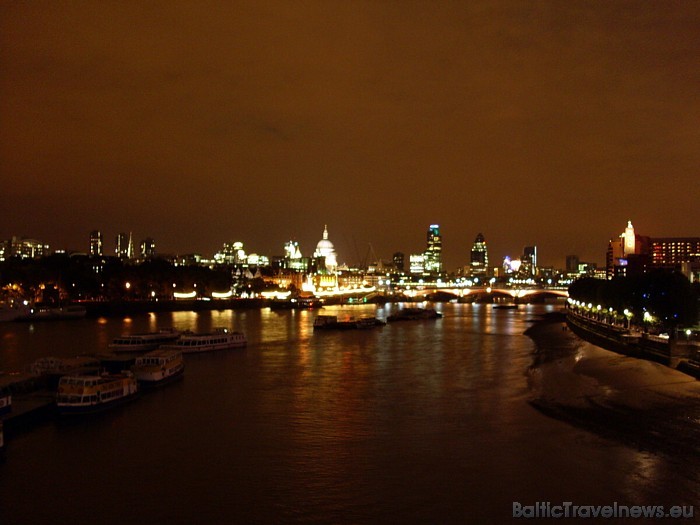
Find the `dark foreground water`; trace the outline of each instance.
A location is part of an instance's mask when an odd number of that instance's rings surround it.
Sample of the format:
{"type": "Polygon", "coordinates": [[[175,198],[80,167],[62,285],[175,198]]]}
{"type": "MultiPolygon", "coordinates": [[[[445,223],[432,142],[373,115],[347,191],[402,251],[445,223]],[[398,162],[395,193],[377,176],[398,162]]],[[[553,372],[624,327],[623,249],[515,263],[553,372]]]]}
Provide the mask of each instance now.
{"type": "MultiPolygon", "coordinates": [[[[510,523],[514,501],[523,503],[572,501],[576,504],[696,505],[700,487],[698,446],[640,444],[633,436],[655,429],[637,428],[636,409],[609,395],[641,391],[638,384],[617,386],[614,370],[620,363],[589,360],[588,352],[604,352],[575,339],[558,324],[541,325],[533,339],[523,334],[535,318],[554,307],[522,306],[517,310],[493,310],[490,305],[444,304],[442,320],[392,324],[370,331],[312,333],[313,312],[232,311],[167,313],[124,319],[98,319],[41,324],[0,324],[0,369],[17,370],[41,356],[103,351],[110,340],[123,332],[141,332],[171,326],[201,330],[223,325],[246,332],[248,349],[186,357],[185,380],[143,395],[135,402],[90,419],[48,422],[16,436],[8,442],[7,461],[0,466],[0,524],[88,523],[113,524],[343,523],[510,523]],[[592,371],[572,372],[572,367],[584,362],[599,364],[592,371]],[[606,421],[617,422],[614,409],[625,419],[608,433],[606,421]]],[[[690,432],[700,424],[695,384],[673,374],[674,393],[653,400],[655,415],[667,405],[673,424],[661,426],[659,432],[690,432]]],[[[375,306],[324,308],[323,314],[356,315],[375,314],[375,306]]],[[[651,368],[652,383],[661,372],[651,368]]],[[[385,317],[389,310],[377,309],[377,316],[385,317]]]]}

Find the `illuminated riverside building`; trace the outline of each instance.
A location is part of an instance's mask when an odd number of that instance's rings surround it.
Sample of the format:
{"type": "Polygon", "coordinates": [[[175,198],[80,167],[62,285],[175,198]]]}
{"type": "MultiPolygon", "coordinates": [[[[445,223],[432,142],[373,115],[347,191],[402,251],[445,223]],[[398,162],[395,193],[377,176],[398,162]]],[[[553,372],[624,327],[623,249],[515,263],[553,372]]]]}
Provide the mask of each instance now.
{"type": "Polygon", "coordinates": [[[609,279],[616,276],[633,275],[644,273],[649,265],[650,261],[649,254],[649,237],[637,235],[631,222],[629,220],[627,226],[623,232],[617,239],[610,239],[606,259],[606,274],[609,279]]]}
{"type": "Polygon", "coordinates": [[[214,261],[219,264],[229,264],[229,265],[246,263],[247,257],[241,241],[235,241],[237,242],[224,243],[221,251],[214,254],[214,261]]]}
{"type": "Polygon", "coordinates": [[[103,256],[103,236],[101,232],[97,230],[95,230],[90,233],[89,250],[89,254],[92,256],[103,256]]]}
{"type": "Polygon", "coordinates": [[[470,266],[470,270],[469,272],[471,276],[488,276],[488,262],[489,264],[487,244],[482,233],[479,233],[476,237],[471,250],[470,266]]]}
{"type": "Polygon", "coordinates": [[[611,278],[618,275],[633,275],[643,273],[651,268],[665,268],[680,271],[693,280],[700,264],[700,237],[676,238],[672,237],[662,238],[652,238],[636,234],[630,221],[627,227],[617,240],[610,241],[606,258],[606,269],[607,277],[611,278]]]}
{"type": "Polygon", "coordinates": [[[33,259],[42,257],[49,254],[49,245],[42,243],[35,239],[13,237],[5,242],[0,242],[0,260],[6,260],[12,257],[17,257],[23,259],[33,259]]]}
{"type": "Polygon", "coordinates": [[[431,274],[437,274],[442,273],[442,269],[443,267],[441,258],[442,246],[442,237],[439,229],[439,225],[435,224],[431,224],[427,232],[427,247],[424,253],[424,271],[431,274]]]}
{"type": "Polygon", "coordinates": [[[329,239],[327,226],[324,226],[323,236],[321,240],[317,243],[316,250],[314,253],[314,257],[320,258],[324,258],[325,262],[325,267],[329,273],[334,273],[337,269],[338,266],[336,252],[333,244],[329,239]]]}
{"type": "Polygon", "coordinates": [[[676,267],[684,263],[700,262],[700,238],[697,237],[693,238],[651,238],[651,247],[652,265],[662,267],[676,267]]]}
{"type": "Polygon", "coordinates": [[[424,254],[411,254],[409,257],[409,272],[412,274],[418,274],[422,275],[425,271],[424,254]]]}

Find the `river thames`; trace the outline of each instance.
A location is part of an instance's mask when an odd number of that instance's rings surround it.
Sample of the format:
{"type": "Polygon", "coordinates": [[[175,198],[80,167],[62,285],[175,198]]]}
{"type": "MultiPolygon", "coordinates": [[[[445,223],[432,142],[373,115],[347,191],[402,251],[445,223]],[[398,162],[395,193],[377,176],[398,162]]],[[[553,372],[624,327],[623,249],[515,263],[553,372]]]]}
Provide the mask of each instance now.
{"type": "Polygon", "coordinates": [[[318,313],[386,318],[398,305],[329,307],[316,311],[241,310],[163,313],[111,319],[106,318],[31,324],[5,323],[0,326],[0,371],[25,370],[36,358],[106,352],[109,341],[122,333],[138,333],[170,327],[203,331],[222,326],[246,333],[248,348],[186,356],[185,379],[144,394],[132,402],[88,419],[46,421],[9,439],[5,463],[0,465],[0,524],[5,525],[52,523],[149,524],[193,524],[274,523],[329,524],[396,523],[411,524],[511,522],[514,501],[530,506],[538,502],[572,502],[579,505],[696,505],[699,494],[697,428],[700,423],[698,382],[658,365],[616,356],[576,339],[558,323],[543,323],[532,338],[524,333],[535,321],[560,306],[523,304],[516,310],[497,310],[488,304],[435,304],[443,319],[395,323],[372,330],[313,332],[312,323],[318,313]],[[620,382],[615,375],[629,369],[653,384],[620,382]],[[655,433],[687,436],[679,441],[640,439],[655,433]],[[649,425],[649,412],[664,415],[661,426],[649,425]]]}

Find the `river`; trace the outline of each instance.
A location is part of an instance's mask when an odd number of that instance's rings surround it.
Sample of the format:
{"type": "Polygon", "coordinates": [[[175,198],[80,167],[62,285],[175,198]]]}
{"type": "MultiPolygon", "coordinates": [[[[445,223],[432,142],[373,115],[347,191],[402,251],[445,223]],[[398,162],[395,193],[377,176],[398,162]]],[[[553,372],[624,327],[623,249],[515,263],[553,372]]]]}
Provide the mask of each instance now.
{"type": "MultiPolygon", "coordinates": [[[[435,304],[443,319],[396,323],[370,330],[313,333],[312,321],[319,311],[238,310],[166,313],[33,324],[7,323],[0,325],[0,371],[23,370],[38,357],[104,352],[113,337],[169,327],[205,331],[222,325],[246,333],[248,348],[186,357],[185,379],[143,395],[133,402],[91,418],[45,422],[8,439],[6,462],[0,465],[0,524],[5,525],[56,523],[145,524],[326,523],[510,523],[514,503],[571,502],[581,505],[696,505],[700,486],[698,446],[675,447],[630,438],[653,429],[639,427],[635,412],[646,406],[621,406],[621,392],[649,391],[648,384],[618,385],[614,371],[637,361],[617,357],[578,340],[558,323],[541,323],[533,336],[524,333],[535,321],[558,306],[524,304],[516,310],[498,310],[487,304],[435,304]],[[615,403],[590,403],[610,396],[617,391],[615,403]]],[[[668,411],[673,424],[660,427],[659,432],[696,432],[700,419],[697,384],[648,362],[644,376],[654,384],[677,382],[671,397],[662,392],[652,401],[654,410],[668,411]]],[[[398,305],[325,306],[323,314],[387,316],[398,305]]]]}

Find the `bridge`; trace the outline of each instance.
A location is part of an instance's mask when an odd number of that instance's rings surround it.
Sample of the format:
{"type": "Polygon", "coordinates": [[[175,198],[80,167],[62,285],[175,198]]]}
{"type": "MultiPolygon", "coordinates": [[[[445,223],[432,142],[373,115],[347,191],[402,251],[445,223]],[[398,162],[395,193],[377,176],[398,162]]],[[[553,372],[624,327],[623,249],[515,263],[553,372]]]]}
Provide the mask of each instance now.
{"type": "Polygon", "coordinates": [[[522,300],[531,297],[559,297],[568,298],[568,291],[566,288],[550,287],[525,287],[521,288],[499,287],[443,287],[427,285],[416,287],[409,286],[395,288],[406,295],[412,297],[422,297],[438,293],[450,294],[458,298],[474,297],[475,300],[480,298],[489,297],[501,297],[516,300],[522,300]]]}

